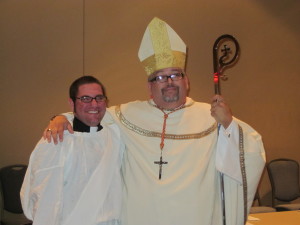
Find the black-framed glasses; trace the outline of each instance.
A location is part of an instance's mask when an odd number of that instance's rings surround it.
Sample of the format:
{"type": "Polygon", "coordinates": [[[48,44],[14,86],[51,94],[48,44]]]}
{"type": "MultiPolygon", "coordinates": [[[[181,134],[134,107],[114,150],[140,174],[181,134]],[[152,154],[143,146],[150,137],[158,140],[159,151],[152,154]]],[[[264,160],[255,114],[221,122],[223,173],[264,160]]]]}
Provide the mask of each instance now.
{"type": "Polygon", "coordinates": [[[76,99],[80,99],[83,103],[88,103],[92,102],[92,101],[94,98],[97,103],[106,101],[107,99],[107,97],[103,95],[98,95],[94,97],[88,96],[77,97],[76,99]]]}
{"type": "Polygon", "coordinates": [[[175,74],[165,75],[160,75],[155,77],[151,79],[149,79],[149,82],[157,82],[162,83],[167,82],[169,78],[173,81],[177,81],[182,79],[184,77],[184,73],[173,73],[175,74]]]}

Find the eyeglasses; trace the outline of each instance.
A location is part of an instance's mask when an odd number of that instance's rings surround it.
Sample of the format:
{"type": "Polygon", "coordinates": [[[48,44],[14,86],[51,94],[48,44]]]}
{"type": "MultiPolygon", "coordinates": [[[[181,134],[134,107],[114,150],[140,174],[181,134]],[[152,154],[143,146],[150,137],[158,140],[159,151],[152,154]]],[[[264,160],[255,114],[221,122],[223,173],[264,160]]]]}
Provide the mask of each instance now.
{"type": "Polygon", "coordinates": [[[173,81],[177,81],[182,79],[184,77],[184,73],[173,73],[175,74],[165,75],[160,75],[155,77],[151,79],[149,79],[149,82],[157,82],[162,83],[167,82],[169,78],[173,81]]]}
{"type": "Polygon", "coordinates": [[[107,99],[107,97],[103,95],[97,95],[96,97],[86,96],[78,97],[75,99],[79,99],[84,103],[88,103],[92,102],[92,101],[94,98],[97,103],[106,101],[107,99]]]}

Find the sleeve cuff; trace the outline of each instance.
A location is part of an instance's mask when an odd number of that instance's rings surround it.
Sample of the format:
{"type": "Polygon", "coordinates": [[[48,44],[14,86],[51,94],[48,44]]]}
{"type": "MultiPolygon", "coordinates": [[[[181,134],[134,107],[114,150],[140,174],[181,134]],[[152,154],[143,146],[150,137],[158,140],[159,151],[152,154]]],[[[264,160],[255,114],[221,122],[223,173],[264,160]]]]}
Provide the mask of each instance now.
{"type": "Polygon", "coordinates": [[[220,127],[219,134],[217,142],[216,165],[217,170],[222,173],[234,179],[240,183],[242,183],[242,176],[240,168],[239,151],[239,131],[237,122],[233,119],[231,123],[226,129],[222,126],[220,127]]]}

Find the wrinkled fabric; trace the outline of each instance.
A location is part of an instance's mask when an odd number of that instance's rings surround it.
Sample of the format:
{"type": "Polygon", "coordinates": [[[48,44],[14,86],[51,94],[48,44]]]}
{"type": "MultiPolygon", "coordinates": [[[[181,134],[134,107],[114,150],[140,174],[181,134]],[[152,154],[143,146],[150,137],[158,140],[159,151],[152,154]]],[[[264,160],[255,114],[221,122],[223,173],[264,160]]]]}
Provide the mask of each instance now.
{"type": "Polygon", "coordinates": [[[33,225],[98,225],[119,225],[122,194],[121,179],[120,175],[121,157],[124,148],[120,138],[119,128],[115,125],[112,124],[104,126],[100,132],[88,133],[75,132],[74,134],[64,133],[64,141],[56,145],[49,143],[45,140],[41,139],[35,148],[31,155],[29,165],[21,191],[21,200],[23,209],[26,216],[33,221],[33,225]]]}
{"type": "Polygon", "coordinates": [[[240,170],[237,123],[243,128],[246,170],[248,185],[248,208],[250,206],[265,163],[265,154],[260,135],[248,125],[241,121],[235,119],[228,129],[220,128],[220,134],[225,137],[218,139],[218,129],[200,138],[193,138],[193,134],[198,134],[210,128],[215,122],[214,118],[210,116],[210,104],[195,102],[188,97],[185,108],[169,114],[166,124],[166,137],[162,154],[163,160],[168,163],[162,165],[162,177],[159,181],[159,166],[153,162],[160,160],[160,149],[161,135],[155,136],[155,132],[161,134],[163,125],[164,114],[146,101],[136,101],[121,105],[119,109],[115,107],[108,109],[112,118],[107,115],[105,119],[110,119],[118,124],[122,132],[126,147],[122,168],[124,180],[124,198],[122,212],[122,223],[128,225],[200,225],[222,225],[222,217],[219,175],[220,171],[225,173],[224,178],[226,206],[226,216],[227,224],[234,225],[242,225],[244,217],[243,208],[243,191],[240,174],[236,169],[240,170]],[[173,134],[178,135],[183,139],[172,138],[173,134]]]}

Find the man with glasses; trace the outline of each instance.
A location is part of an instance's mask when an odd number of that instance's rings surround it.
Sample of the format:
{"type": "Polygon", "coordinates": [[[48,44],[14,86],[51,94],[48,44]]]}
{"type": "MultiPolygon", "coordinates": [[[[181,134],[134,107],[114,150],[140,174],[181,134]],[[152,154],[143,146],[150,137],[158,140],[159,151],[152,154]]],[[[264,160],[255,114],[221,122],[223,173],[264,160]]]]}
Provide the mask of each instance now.
{"type": "Polygon", "coordinates": [[[106,111],[106,97],[103,85],[95,78],[91,76],[83,76],[74,81],[70,87],[69,94],[70,97],[69,102],[73,110],[74,118],[72,122],[74,133],[73,135],[66,133],[64,142],[57,145],[41,140],[37,145],[31,155],[29,164],[21,191],[21,198],[23,210],[26,216],[33,221],[33,225],[119,225],[122,193],[120,172],[121,162],[121,154],[123,154],[123,145],[120,139],[120,132],[118,128],[115,124],[100,123],[106,111]]]}
{"type": "MultiPolygon", "coordinates": [[[[186,47],[183,41],[170,26],[158,18],[154,18],[147,27],[140,48],[138,55],[148,77],[148,87],[151,97],[148,101],[136,101],[109,108],[111,121],[117,123],[120,128],[126,146],[122,168],[122,175],[124,183],[124,195],[122,213],[122,224],[130,225],[222,225],[224,217],[227,225],[242,225],[246,217],[265,163],[264,150],[260,135],[247,124],[233,117],[229,107],[221,96],[214,96],[211,105],[195,101],[188,97],[189,83],[188,77],[185,71],[186,47]],[[221,189],[220,174],[223,174],[224,188],[223,193],[221,189]],[[222,208],[222,196],[225,196],[225,207],[222,208]],[[246,190],[243,190],[243,183],[247,183],[246,190]],[[242,173],[241,167],[245,169],[242,173]]],[[[44,137],[50,141],[52,136],[57,143],[57,134],[62,142],[62,133],[58,132],[65,124],[66,119],[60,116],[50,123],[51,132],[45,130],[44,137]]]]}

